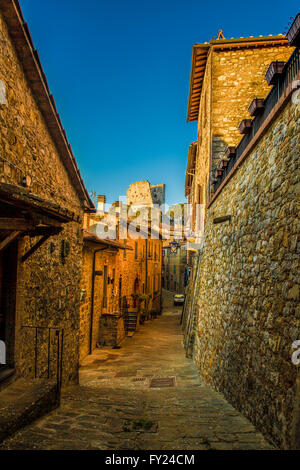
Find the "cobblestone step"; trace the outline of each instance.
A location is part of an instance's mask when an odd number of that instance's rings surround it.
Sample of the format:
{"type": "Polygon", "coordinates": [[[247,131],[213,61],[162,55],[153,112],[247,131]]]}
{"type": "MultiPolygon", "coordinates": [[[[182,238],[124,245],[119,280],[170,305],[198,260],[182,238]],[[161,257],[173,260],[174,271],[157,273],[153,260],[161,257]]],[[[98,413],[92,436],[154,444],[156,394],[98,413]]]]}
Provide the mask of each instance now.
{"type": "Polygon", "coordinates": [[[19,379],[0,392],[0,443],[12,435],[17,431],[57,407],[59,403],[59,399],[57,391],[57,385],[56,381],[35,380],[19,379]]]}

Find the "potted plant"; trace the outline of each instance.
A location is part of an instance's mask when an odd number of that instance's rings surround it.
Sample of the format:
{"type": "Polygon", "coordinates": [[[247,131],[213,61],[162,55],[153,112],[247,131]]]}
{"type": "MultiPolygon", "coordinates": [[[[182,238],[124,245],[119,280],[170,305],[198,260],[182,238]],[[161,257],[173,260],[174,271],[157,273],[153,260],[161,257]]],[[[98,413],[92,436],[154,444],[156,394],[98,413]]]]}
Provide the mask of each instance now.
{"type": "Polygon", "coordinates": [[[138,298],[140,303],[145,302],[147,302],[149,298],[150,297],[146,294],[139,294],[138,298]]]}
{"type": "Polygon", "coordinates": [[[156,309],[152,309],[150,312],[150,316],[151,320],[156,319],[158,315],[158,313],[156,309]]]}
{"type": "Polygon", "coordinates": [[[300,13],[298,13],[291,26],[287,34],[287,38],[290,46],[300,47],[300,13]]]}
{"type": "Polygon", "coordinates": [[[144,325],[142,324],[144,324],[148,314],[148,310],[145,308],[144,307],[141,311],[140,320],[140,324],[144,325]]]}
{"type": "Polygon", "coordinates": [[[269,85],[275,85],[282,74],[285,64],[285,62],[281,61],[272,61],[268,69],[265,77],[268,84],[269,85]]]}
{"type": "Polygon", "coordinates": [[[220,169],[216,169],[215,172],[215,176],[216,178],[220,178],[222,176],[223,172],[224,171],[220,169]]]}
{"type": "Polygon", "coordinates": [[[252,126],[252,120],[250,119],[246,119],[242,120],[238,127],[239,130],[241,134],[246,134],[250,133],[252,126]]]}
{"type": "Polygon", "coordinates": [[[133,300],[133,308],[138,308],[139,304],[139,293],[132,293],[131,296],[133,300]]]}
{"type": "Polygon", "coordinates": [[[255,98],[251,103],[249,107],[248,111],[251,116],[256,116],[262,113],[264,109],[265,103],[264,105],[265,101],[263,98],[255,98]]]}

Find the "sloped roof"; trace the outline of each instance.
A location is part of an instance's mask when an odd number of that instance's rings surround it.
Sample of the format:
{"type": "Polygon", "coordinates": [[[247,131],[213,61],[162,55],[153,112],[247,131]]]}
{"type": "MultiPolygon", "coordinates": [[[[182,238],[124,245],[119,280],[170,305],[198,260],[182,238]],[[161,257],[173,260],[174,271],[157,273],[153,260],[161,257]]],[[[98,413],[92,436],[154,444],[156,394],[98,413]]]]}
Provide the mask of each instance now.
{"type": "Polygon", "coordinates": [[[84,230],[83,233],[84,238],[84,242],[90,242],[99,244],[119,249],[124,250],[133,250],[133,248],[117,241],[108,239],[102,239],[100,238],[96,235],[87,231],[88,230],[84,230]]]}
{"type": "Polygon", "coordinates": [[[235,49],[258,47],[265,47],[277,45],[284,45],[288,46],[288,42],[285,36],[281,35],[271,36],[262,37],[264,36],[257,37],[224,39],[212,40],[208,43],[193,45],[192,56],[191,74],[189,92],[188,104],[187,121],[194,121],[198,120],[200,100],[207,61],[209,55],[212,50],[235,49]]]}

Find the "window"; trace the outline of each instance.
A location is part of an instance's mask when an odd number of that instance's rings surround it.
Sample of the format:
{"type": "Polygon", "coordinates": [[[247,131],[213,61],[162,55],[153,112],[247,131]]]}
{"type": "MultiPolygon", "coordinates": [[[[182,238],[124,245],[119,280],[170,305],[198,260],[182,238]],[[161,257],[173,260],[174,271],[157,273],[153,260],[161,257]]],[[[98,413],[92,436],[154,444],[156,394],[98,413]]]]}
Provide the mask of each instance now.
{"type": "MultiPolygon", "coordinates": [[[[123,256],[124,261],[127,257],[127,251],[125,248],[123,255],[123,256]]],[[[127,245],[127,240],[124,240],[124,244],[127,245]]]]}
{"type": "Polygon", "coordinates": [[[138,242],[135,242],[135,258],[137,261],[138,257],[138,242]]]}

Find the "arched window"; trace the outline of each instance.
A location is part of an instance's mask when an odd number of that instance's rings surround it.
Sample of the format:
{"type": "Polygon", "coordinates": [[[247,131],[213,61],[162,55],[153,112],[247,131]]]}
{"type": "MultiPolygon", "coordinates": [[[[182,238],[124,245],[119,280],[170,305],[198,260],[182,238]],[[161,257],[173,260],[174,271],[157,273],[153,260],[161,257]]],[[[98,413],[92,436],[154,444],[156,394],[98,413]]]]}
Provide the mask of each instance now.
{"type": "Polygon", "coordinates": [[[0,81],[0,105],[6,105],[7,103],[7,98],[6,87],[5,83],[1,80],[0,81]]]}

